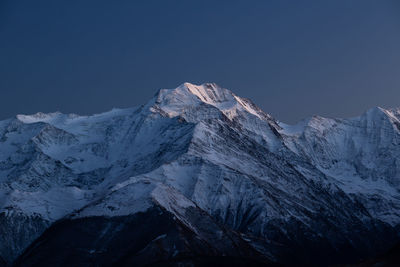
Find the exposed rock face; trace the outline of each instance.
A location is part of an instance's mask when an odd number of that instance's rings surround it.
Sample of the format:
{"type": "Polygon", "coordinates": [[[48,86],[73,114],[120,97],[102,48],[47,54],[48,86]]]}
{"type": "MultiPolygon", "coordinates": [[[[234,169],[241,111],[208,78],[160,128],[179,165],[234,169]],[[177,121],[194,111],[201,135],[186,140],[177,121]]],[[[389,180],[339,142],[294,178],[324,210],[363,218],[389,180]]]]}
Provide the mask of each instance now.
{"type": "Polygon", "coordinates": [[[250,263],[254,264],[295,263],[322,265],[357,261],[383,252],[399,241],[400,205],[400,111],[375,108],[354,119],[331,119],[313,117],[294,125],[281,124],[252,103],[214,84],[193,85],[186,83],[177,88],[160,90],[146,105],[136,108],[118,110],[87,117],[57,113],[18,116],[0,123],[0,261],[23,266],[83,265],[208,264],[250,263]]]}

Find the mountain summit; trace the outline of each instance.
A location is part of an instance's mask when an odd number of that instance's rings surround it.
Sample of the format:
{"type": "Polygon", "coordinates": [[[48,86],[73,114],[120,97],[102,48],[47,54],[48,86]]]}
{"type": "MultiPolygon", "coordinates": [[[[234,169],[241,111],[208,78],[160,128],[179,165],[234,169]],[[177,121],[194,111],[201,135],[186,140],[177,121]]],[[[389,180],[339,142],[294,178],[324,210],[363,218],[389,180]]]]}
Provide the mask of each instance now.
{"type": "Polygon", "coordinates": [[[371,109],[359,117],[347,119],[332,119],[315,116],[292,126],[279,122],[251,102],[213,83],[198,85],[185,83],[175,89],[161,89],[146,105],[127,109],[118,109],[91,116],[66,115],[61,113],[21,115],[0,122],[0,264],[21,266],[104,265],[182,265],[245,264],[264,265],[285,264],[324,265],[356,262],[382,253],[399,241],[400,213],[400,110],[371,109]]]}
{"type": "Polygon", "coordinates": [[[160,104],[164,110],[171,112],[171,116],[177,115],[180,111],[191,108],[202,106],[212,106],[223,112],[227,116],[231,119],[241,112],[246,112],[260,118],[269,117],[267,115],[250,101],[237,96],[230,91],[219,86],[214,83],[207,83],[200,85],[194,85],[189,83],[185,83],[175,89],[163,89],[158,92],[156,103],[160,104]]]}

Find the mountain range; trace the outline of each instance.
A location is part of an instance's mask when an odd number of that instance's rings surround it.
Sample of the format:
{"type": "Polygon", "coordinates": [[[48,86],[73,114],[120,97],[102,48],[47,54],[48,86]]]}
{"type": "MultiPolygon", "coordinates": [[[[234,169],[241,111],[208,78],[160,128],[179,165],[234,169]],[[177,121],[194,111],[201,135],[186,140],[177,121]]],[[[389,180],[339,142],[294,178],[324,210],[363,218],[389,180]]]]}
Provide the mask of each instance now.
{"type": "Polygon", "coordinates": [[[294,125],[282,123],[260,109],[253,102],[212,83],[197,85],[185,83],[175,89],[160,89],[146,105],[88,116],[60,113],[21,115],[0,122],[0,266],[107,266],[244,265],[322,265],[357,263],[385,252],[400,242],[400,109],[372,108],[357,118],[341,119],[313,116],[294,125]]]}

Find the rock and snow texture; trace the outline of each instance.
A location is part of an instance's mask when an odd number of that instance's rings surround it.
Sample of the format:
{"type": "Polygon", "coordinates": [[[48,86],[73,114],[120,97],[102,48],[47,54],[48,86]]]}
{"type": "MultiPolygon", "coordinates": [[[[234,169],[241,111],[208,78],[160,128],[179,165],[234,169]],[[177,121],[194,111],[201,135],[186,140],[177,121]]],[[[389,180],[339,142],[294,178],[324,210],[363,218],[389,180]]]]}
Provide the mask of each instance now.
{"type": "MultiPolygon", "coordinates": [[[[56,235],[63,236],[78,221],[91,225],[93,218],[101,218],[105,228],[97,229],[93,236],[115,229],[110,236],[117,238],[119,229],[124,229],[146,215],[156,218],[157,214],[174,226],[129,252],[135,261],[145,264],[157,259],[152,253],[161,247],[166,251],[159,260],[179,261],[179,257],[236,255],[241,251],[244,258],[265,262],[289,263],[298,261],[315,264],[352,261],[385,250],[398,240],[400,218],[400,110],[371,109],[359,117],[348,119],[309,118],[294,125],[287,125],[277,121],[250,101],[214,84],[195,85],[186,83],[175,89],[162,89],[144,106],[128,109],[118,109],[91,116],[66,115],[61,113],[22,115],[0,122],[0,258],[10,264],[19,257],[18,264],[33,264],[45,251],[46,242],[40,241],[43,235],[62,251],[67,244],[56,242],[56,235]],[[123,223],[116,218],[132,218],[123,223]]],[[[93,240],[84,249],[91,258],[97,255],[98,241],[93,240]]],[[[111,247],[101,249],[103,257],[111,247]]],[[[111,237],[106,243],[112,247],[111,237]]],[[[155,218],[149,221],[158,225],[155,218]]]]}

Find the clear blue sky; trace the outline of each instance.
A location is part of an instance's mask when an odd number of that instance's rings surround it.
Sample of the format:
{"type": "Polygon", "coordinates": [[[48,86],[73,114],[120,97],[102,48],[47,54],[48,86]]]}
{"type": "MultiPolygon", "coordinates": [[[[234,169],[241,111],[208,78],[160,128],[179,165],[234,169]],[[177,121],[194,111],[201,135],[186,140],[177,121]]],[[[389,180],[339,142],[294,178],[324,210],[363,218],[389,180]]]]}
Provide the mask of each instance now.
{"type": "Polygon", "coordinates": [[[394,0],[280,1],[276,0],[266,1],[172,1],[112,1],[0,0],[0,120],[21,113],[28,113],[58,111],[88,114],[106,111],[114,107],[129,107],[145,103],[160,88],[173,88],[186,81],[196,83],[215,82],[243,97],[250,98],[264,110],[281,121],[292,122],[314,114],[337,117],[346,117],[356,115],[373,106],[393,107],[400,106],[400,1],[394,0]]]}

